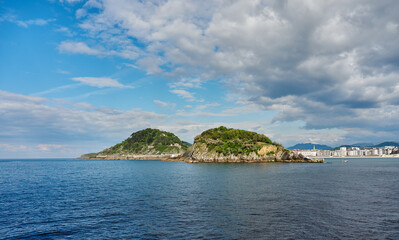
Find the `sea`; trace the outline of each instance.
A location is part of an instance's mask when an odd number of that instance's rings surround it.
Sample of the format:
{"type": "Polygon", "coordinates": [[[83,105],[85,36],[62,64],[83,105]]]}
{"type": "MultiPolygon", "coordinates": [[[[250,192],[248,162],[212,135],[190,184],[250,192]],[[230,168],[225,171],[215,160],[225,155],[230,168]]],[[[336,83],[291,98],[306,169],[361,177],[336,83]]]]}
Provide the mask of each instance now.
{"type": "Polygon", "coordinates": [[[179,162],[152,161],[57,159],[38,159],[0,160],[0,239],[395,239],[399,239],[399,158],[353,159],[326,159],[326,163],[203,163],[191,164],[179,162]]]}

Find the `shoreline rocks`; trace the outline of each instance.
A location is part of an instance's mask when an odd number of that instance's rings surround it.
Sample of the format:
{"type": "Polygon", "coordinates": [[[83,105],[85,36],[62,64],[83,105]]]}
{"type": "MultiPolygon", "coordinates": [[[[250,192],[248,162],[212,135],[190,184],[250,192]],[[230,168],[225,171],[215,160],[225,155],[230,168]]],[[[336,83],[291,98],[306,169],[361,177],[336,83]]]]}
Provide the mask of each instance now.
{"type": "Polygon", "coordinates": [[[190,152],[187,152],[181,156],[178,156],[174,158],[168,158],[167,161],[175,161],[191,163],[265,163],[272,162],[295,163],[323,163],[325,159],[321,158],[317,158],[313,159],[305,157],[301,154],[291,153],[286,154],[282,154],[275,156],[258,156],[255,154],[251,154],[247,156],[240,156],[242,155],[234,156],[213,156],[215,155],[207,156],[193,157],[193,155],[190,156],[190,152]]]}
{"type": "Polygon", "coordinates": [[[250,157],[240,157],[236,156],[232,158],[225,158],[227,157],[219,158],[207,158],[197,159],[190,157],[185,156],[181,154],[177,155],[172,155],[116,155],[105,156],[87,157],[80,157],[80,159],[93,160],[151,160],[172,161],[176,162],[197,163],[269,163],[273,162],[292,163],[323,163],[325,159],[319,158],[312,159],[302,156],[295,156],[295,154],[290,154],[288,158],[278,158],[274,156],[270,156],[258,158],[250,157]]]}

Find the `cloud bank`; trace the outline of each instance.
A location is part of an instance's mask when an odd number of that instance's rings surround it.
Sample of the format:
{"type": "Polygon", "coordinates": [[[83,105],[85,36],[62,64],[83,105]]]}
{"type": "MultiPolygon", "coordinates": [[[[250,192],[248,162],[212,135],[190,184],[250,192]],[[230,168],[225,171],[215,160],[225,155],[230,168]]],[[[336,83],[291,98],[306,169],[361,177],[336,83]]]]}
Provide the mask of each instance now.
{"type": "MultiPolygon", "coordinates": [[[[91,151],[98,151],[117,143],[129,136],[130,133],[149,127],[170,131],[178,135],[181,139],[192,142],[194,137],[207,129],[223,125],[230,127],[245,129],[266,134],[274,140],[291,143],[292,139],[300,141],[310,139],[319,140],[327,138],[333,143],[342,139],[346,133],[334,131],[322,131],[306,132],[285,130],[287,126],[281,126],[277,123],[272,124],[268,121],[257,119],[250,121],[244,121],[227,123],[220,119],[209,122],[191,121],[186,119],[200,116],[205,118],[230,117],[253,112],[253,108],[228,109],[219,113],[203,112],[203,110],[218,107],[218,103],[205,104],[195,107],[193,111],[187,112],[178,109],[175,114],[168,115],[145,111],[141,109],[120,110],[106,107],[95,107],[87,103],[81,102],[76,103],[60,99],[54,99],[42,97],[22,95],[4,91],[0,91],[0,145],[0,154],[4,157],[57,157],[61,156],[72,157],[91,151]]],[[[153,100],[162,107],[174,108],[174,104],[153,100]]]]}
{"type": "MultiPolygon", "coordinates": [[[[98,9],[96,13],[88,14],[81,18],[80,27],[93,39],[107,47],[107,51],[117,52],[123,57],[123,52],[128,51],[126,58],[134,54],[134,63],[151,74],[161,74],[184,84],[184,79],[199,79],[196,84],[201,85],[200,81],[216,80],[225,83],[230,92],[240,103],[255,104],[262,109],[277,111],[274,122],[303,121],[306,129],[322,129],[339,128],[365,137],[386,134],[387,138],[399,132],[399,125],[395,123],[399,116],[397,109],[399,102],[399,17],[399,5],[397,1],[345,0],[325,1],[299,0],[245,1],[184,1],[180,0],[154,1],[105,0],[85,5],[81,10],[98,9]]],[[[172,88],[172,92],[190,101],[195,99],[188,91],[172,88]]],[[[82,44],[82,52],[94,53],[82,44]]]]}
{"type": "Polygon", "coordinates": [[[94,107],[86,103],[73,103],[58,99],[50,99],[41,97],[21,95],[4,91],[0,91],[0,124],[2,127],[0,130],[0,141],[11,139],[19,139],[21,142],[30,141],[36,142],[42,140],[42,144],[54,143],[54,144],[84,140],[97,140],[103,138],[109,138],[113,139],[127,137],[126,133],[132,132],[143,128],[150,127],[154,121],[159,121],[166,117],[165,115],[144,111],[140,109],[133,109],[124,111],[105,107],[94,107]]]}

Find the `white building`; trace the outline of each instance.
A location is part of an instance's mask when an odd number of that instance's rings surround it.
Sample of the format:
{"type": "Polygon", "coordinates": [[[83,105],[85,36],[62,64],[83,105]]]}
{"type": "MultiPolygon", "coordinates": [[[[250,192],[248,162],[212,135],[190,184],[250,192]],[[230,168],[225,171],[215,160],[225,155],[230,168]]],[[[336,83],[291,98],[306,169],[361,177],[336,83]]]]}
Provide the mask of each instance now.
{"type": "Polygon", "coordinates": [[[306,157],[316,157],[317,155],[317,151],[313,150],[298,150],[297,153],[300,154],[301,154],[306,157]]]}

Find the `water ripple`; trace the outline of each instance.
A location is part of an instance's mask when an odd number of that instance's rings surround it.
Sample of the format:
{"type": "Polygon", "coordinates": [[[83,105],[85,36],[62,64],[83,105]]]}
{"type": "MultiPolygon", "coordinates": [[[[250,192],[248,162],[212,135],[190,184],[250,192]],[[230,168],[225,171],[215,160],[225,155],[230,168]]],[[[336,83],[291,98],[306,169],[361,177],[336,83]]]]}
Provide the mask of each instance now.
{"type": "Polygon", "coordinates": [[[363,159],[351,160],[349,164],[340,164],[338,160],[329,160],[330,164],[193,164],[153,161],[90,161],[66,159],[62,160],[1,160],[0,177],[0,239],[51,239],[55,238],[72,239],[214,239],[399,239],[399,162],[395,159],[363,159]]]}

